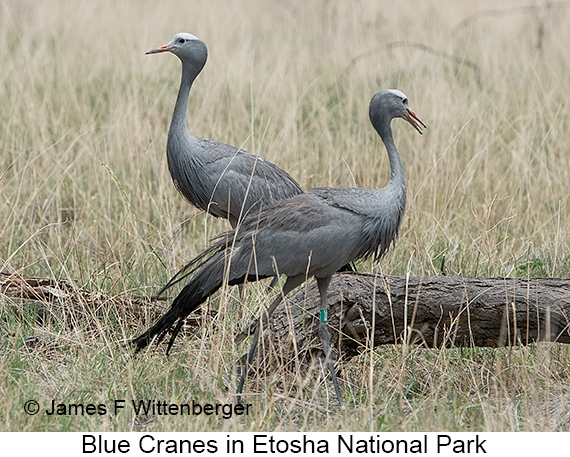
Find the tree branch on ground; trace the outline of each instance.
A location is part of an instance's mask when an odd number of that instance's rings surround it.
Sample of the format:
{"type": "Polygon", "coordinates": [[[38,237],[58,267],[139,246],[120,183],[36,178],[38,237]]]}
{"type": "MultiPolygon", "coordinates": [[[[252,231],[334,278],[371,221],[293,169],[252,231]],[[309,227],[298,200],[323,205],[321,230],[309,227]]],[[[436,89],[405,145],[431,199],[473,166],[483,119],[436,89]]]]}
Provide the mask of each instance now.
{"type": "MultiPolygon", "coordinates": [[[[329,289],[329,321],[333,350],[346,362],[367,348],[396,343],[421,344],[428,347],[497,347],[528,344],[540,341],[553,341],[570,344],[570,279],[478,278],[450,276],[410,277],[375,275],[356,273],[343,273],[334,276],[329,289]]],[[[269,323],[270,331],[264,333],[265,347],[279,348],[275,353],[285,364],[298,354],[302,363],[320,352],[318,333],[319,319],[319,297],[317,285],[313,281],[275,310],[269,323]]]]}

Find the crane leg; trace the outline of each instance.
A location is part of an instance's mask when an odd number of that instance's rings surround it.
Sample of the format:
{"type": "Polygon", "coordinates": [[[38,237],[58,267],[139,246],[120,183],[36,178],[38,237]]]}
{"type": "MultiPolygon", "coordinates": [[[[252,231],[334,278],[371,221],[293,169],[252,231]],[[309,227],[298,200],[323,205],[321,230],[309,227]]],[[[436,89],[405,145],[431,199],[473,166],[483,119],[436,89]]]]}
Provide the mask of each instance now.
{"type": "Polygon", "coordinates": [[[320,316],[319,336],[322,343],[325,355],[325,362],[329,369],[341,411],[345,408],[344,405],[343,398],[336,374],[334,363],[331,356],[331,351],[330,344],[331,336],[328,327],[328,313],[329,307],[327,295],[328,287],[331,280],[331,276],[323,278],[317,278],[317,282],[321,299],[320,316]]]}
{"type": "Polygon", "coordinates": [[[260,319],[258,319],[251,346],[249,350],[246,362],[242,368],[241,375],[236,394],[237,394],[237,403],[241,405],[241,396],[249,368],[254,357],[258,345],[260,329],[266,326],[272,313],[277,307],[289,292],[301,284],[305,281],[305,275],[298,275],[296,276],[288,277],[280,294],[275,299],[269,308],[262,315],[260,319]]]}
{"type": "MultiPolygon", "coordinates": [[[[258,327],[260,318],[258,318],[248,326],[248,328],[240,332],[236,337],[235,343],[238,344],[242,342],[247,337],[254,334],[256,328],[258,327]]],[[[274,276],[271,281],[267,289],[268,293],[272,291],[279,280],[279,276],[274,276]]],[[[244,286],[242,284],[237,287],[244,286]]],[[[240,294],[240,299],[243,298],[240,294]]],[[[240,290],[241,293],[241,287],[240,290]]]]}
{"type": "Polygon", "coordinates": [[[272,277],[272,278],[267,290],[268,292],[272,291],[275,286],[277,283],[279,279],[279,277],[277,276],[272,277]]]}

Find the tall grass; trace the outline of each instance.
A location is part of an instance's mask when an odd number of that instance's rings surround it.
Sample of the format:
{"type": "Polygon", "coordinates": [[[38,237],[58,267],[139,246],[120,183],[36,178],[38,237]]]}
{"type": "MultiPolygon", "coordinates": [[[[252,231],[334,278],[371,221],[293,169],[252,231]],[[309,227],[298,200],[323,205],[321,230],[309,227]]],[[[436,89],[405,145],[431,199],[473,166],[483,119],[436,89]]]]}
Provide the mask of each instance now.
{"type": "MultiPolygon", "coordinates": [[[[201,37],[209,47],[209,61],[192,89],[188,125],[194,134],[236,145],[267,158],[291,173],[303,186],[384,186],[389,170],[383,147],[367,118],[369,98],[381,88],[397,88],[408,94],[412,107],[430,127],[422,137],[397,120],[392,124],[408,179],[408,207],[398,243],[379,265],[364,263],[360,270],[413,275],[438,274],[443,264],[448,274],[504,276],[565,276],[570,272],[568,218],[570,106],[569,6],[538,9],[533,13],[481,16],[458,28],[453,27],[478,11],[496,8],[496,1],[459,2],[289,1],[97,2],[52,0],[33,2],[4,0],[0,10],[0,271],[72,279],[90,288],[120,295],[152,294],[183,263],[205,247],[210,236],[228,228],[228,224],[199,213],[175,193],[165,161],[166,134],[179,82],[180,64],[173,55],[145,56],[144,51],[168,41],[176,32],[186,31],[201,37]],[[385,45],[402,40],[422,44],[434,53],[411,44],[385,45]]],[[[25,416],[21,406],[25,400],[99,403],[122,397],[232,402],[234,362],[244,350],[232,342],[236,329],[250,321],[268,299],[262,286],[251,286],[244,306],[230,288],[211,301],[221,316],[179,342],[168,360],[159,351],[136,358],[119,345],[146,325],[112,316],[96,324],[81,322],[71,328],[62,321],[38,323],[33,313],[21,314],[7,298],[0,302],[2,344],[0,378],[4,395],[1,427],[5,430],[199,430],[308,429],[331,430],[547,430],[565,426],[559,409],[553,408],[568,392],[568,349],[548,344],[510,350],[429,350],[395,347],[369,352],[343,368],[350,413],[336,416],[325,384],[308,385],[297,391],[269,379],[251,394],[255,414],[230,421],[132,416],[72,417],[25,416]]],[[[525,5],[514,1],[500,7],[525,5]]]]}

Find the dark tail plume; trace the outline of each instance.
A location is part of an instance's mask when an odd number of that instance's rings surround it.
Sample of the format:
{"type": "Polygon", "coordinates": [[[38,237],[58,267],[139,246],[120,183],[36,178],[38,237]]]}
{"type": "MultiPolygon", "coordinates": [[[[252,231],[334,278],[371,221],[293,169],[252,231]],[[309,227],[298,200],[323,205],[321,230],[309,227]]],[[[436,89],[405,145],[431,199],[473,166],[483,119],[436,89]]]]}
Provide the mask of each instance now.
{"type": "Polygon", "coordinates": [[[219,252],[197,267],[195,267],[192,271],[198,270],[194,276],[174,300],[169,310],[151,327],[141,335],[132,340],[132,344],[136,347],[136,353],[149,345],[156,336],[158,345],[163,340],[170,329],[176,324],[168,344],[167,351],[167,355],[170,350],[176,337],[180,331],[186,317],[200,306],[208,297],[219,289],[223,285],[225,265],[223,252],[219,252]]]}

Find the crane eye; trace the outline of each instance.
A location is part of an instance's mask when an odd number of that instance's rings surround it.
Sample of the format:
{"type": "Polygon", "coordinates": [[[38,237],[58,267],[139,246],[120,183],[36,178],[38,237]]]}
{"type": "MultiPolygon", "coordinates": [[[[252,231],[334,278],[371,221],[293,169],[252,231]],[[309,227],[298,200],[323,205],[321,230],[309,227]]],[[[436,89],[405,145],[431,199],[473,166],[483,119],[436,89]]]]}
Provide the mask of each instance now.
{"type": "Polygon", "coordinates": [[[178,41],[178,43],[183,44],[185,43],[185,39],[183,38],[179,38],[178,41]]]}
{"type": "Polygon", "coordinates": [[[408,99],[406,98],[403,99],[403,104],[406,105],[408,104],[408,99]]]}

